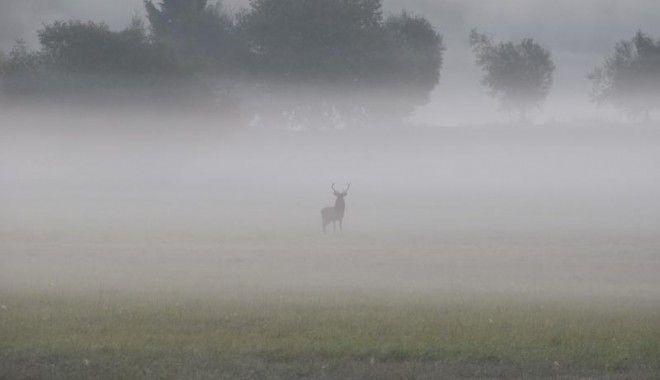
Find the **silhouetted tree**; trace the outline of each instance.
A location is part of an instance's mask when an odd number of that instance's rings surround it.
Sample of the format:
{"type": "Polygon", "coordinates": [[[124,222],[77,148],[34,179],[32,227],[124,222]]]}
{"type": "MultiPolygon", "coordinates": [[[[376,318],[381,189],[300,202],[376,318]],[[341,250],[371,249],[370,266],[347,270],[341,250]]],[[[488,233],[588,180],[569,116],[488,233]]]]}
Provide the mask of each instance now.
{"type": "Polygon", "coordinates": [[[92,74],[113,73],[133,73],[137,74],[157,71],[172,67],[170,60],[165,59],[163,51],[156,46],[149,43],[144,27],[140,21],[136,19],[125,29],[119,32],[113,32],[103,23],[72,21],[64,22],[58,21],[46,26],[38,32],[39,40],[42,47],[41,53],[46,61],[51,65],[59,69],[72,73],[88,73],[92,74]]]}
{"type": "Polygon", "coordinates": [[[382,90],[376,100],[387,104],[375,104],[371,107],[376,111],[371,114],[380,118],[370,122],[383,123],[385,118],[397,121],[413,112],[415,108],[428,103],[431,92],[439,82],[443,58],[444,47],[442,38],[435,30],[429,21],[420,16],[411,15],[404,11],[398,15],[389,16],[383,25],[382,36],[385,42],[378,61],[373,63],[369,70],[373,72],[375,82],[381,84],[382,90]]]}
{"type": "Polygon", "coordinates": [[[150,0],[144,0],[145,5],[154,40],[170,48],[177,53],[177,58],[184,64],[190,66],[203,66],[222,69],[214,73],[227,73],[241,67],[245,63],[240,61],[245,58],[245,52],[236,32],[234,18],[226,12],[220,3],[209,4],[208,0],[162,0],[156,5],[150,0]]]}
{"type": "Polygon", "coordinates": [[[489,37],[474,30],[470,34],[469,40],[476,57],[476,62],[484,73],[481,83],[488,88],[490,95],[500,100],[503,107],[507,110],[516,110],[523,120],[530,109],[541,106],[549,93],[553,82],[553,75],[555,68],[550,51],[542,47],[532,39],[526,38],[518,43],[508,42],[496,43],[489,37]]]}
{"type": "Polygon", "coordinates": [[[251,49],[258,58],[258,72],[267,75],[269,79],[317,81],[339,80],[352,82],[356,79],[361,80],[365,75],[365,69],[368,64],[369,52],[377,48],[371,43],[382,21],[380,0],[309,1],[305,0],[251,0],[251,9],[241,15],[241,26],[242,32],[251,49]]]}
{"type": "Polygon", "coordinates": [[[383,119],[396,120],[427,101],[429,92],[438,82],[443,50],[441,38],[424,18],[404,14],[383,19],[381,0],[343,0],[321,1],[295,0],[252,0],[250,9],[239,15],[240,30],[254,58],[251,67],[253,76],[262,91],[270,89],[276,94],[262,103],[272,106],[279,102],[281,106],[272,107],[272,115],[284,114],[286,118],[297,118],[296,124],[308,124],[313,118],[324,119],[330,125],[364,122],[368,115],[384,115],[383,119]]]}
{"type": "Polygon", "coordinates": [[[43,55],[37,52],[30,52],[27,47],[24,41],[18,41],[14,46],[8,56],[0,64],[0,83],[5,93],[12,95],[22,95],[36,92],[40,87],[45,76],[45,68],[43,55]]]}
{"type": "Polygon", "coordinates": [[[403,85],[418,85],[425,86],[429,90],[436,86],[439,81],[442,62],[442,53],[444,49],[442,38],[434,29],[430,22],[421,16],[411,15],[404,11],[399,16],[389,16],[383,27],[387,45],[386,57],[379,63],[390,70],[384,72],[381,79],[403,85]]]}
{"type": "Polygon", "coordinates": [[[262,117],[283,118],[289,125],[308,126],[320,121],[330,126],[371,123],[378,125],[397,121],[428,100],[430,92],[439,80],[443,49],[442,38],[425,18],[404,13],[383,18],[381,0],[251,0],[250,7],[234,18],[218,4],[203,0],[144,0],[151,33],[139,19],[134,19],[128,27],[119,31],[110,30],[105,23],[73,21],[55,21],[38,31],[40,49],[32,53],[21,43],[0,64],[1,85],[6,92],[48,96],[72,95],[88,99],[91,94],[107,94],[160,96],[175,93],[181,100],[193,94],[219,100],[218,105],[228,98],[226,93],[239,94],[248,106],[260,105],[258,112],[262,117]]]}
{"type": "Polygon", "coordinates": [[[168,97],[184,97],[193,77],[178,66],[167,51],[160,45],[151,42],[142,23],[136,19],[126,28],[118,32],[112,31],[103,23],[72,21],[58,21],[44,26],[38,33],[41,50],[30,52],[22,42],[17,44],[1,67],[3,77],[2,86],[5,92],[9,94],[48,97],[56,96],[60,99],[73,98],[85,100],[114,96],[119,98],[130,97],[138,97],[156,100],[168,97]]]}
{"type": "Polygon", "coordinates": [[[617,42],[613,55],[607,58],[602,66],[596,67],[587,75],[593,84],[592,95],[594,100],[599,103],[609,103],[624,110],[634,116],[641,116],[649,120],[651,111],[660,109],[660,41],[653,38],[640,31],[631,40],[617,42]]]}

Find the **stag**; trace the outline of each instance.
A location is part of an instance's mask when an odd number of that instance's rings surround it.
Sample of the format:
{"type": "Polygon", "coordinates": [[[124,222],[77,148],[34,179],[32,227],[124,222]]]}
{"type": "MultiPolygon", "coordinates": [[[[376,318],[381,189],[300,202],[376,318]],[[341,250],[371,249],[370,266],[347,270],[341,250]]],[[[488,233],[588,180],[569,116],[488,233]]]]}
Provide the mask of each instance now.
{"type": "Polygon", "coordinates": [[[345,203],[344,199],[347,195],[348,191],[350,187],[350,183],[348,183],[346,189],[339,193],[335,188],[334,182],[331,187],[336,198],[335,205],[332,207],[326,207],[321,210],[323,232],[326,233],[326,226],[332,222],[333,226],[333,232],[336,232],[336,222],[339,222],[340,233],[342,233],[342,221],[344,216],[345,210],[345,203]]]}

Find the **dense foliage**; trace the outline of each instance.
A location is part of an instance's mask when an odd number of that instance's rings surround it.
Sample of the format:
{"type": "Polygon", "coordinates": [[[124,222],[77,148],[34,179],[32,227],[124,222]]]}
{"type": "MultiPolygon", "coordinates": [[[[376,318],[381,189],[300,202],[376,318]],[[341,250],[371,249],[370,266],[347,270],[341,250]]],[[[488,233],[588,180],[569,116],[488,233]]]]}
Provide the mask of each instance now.
{"type": "Polygon", "coordinates": [[[541,106],[549,93],[552,86],[555,67],[549,50],[545,49],[533,40],[527,38],[518,43],[508,42],[496,43],[489,37],[474,30],[470,33],[470,42],[476,57],[476,64],[480,66],[484,73],[482,84],[487,87],[491,96],[500,99],[503,107],[509,111],[516,110],[523,119],[526,113],[533,108],[541,106]]]}
{"type": "Polygon", "coordinates": [[[38,32],[40,49],[32,52],[20,42],[0,64],[3,90],[6,94],[76,97],[89,97],[91,92],[105,96],[115,90],[157,98],[166,93],[186,99],[192,93],[181,89],[194,89],[208,99],[223,100],[217,95],[231,89],[250,112],[273,122],[280,121],[287,125],[305,126],[323,121],[332,126],[362,123],[385,108],[386,119],[399,119],[427,101],[431,90],[439,81],[443,49],[442,38],[425,18],[404,13],[387,17],[383,15],[381,0],[343,0],[321,1],[293,0],[252,0],[249,7],[233,15],[220,5],[203,0],[162,0],[156,3],[146,0],[145,4],[149,27],[136,19],[124,30],[112,31],[104,23],[61,21],[46,25],[38,32]]]}
{"type": "MultiPolygon", "coordinates": [[[[57,21],[44,27],[38,33],[41,49],[37,51],[29,51],[24,43],[18,42],[2,65],[2,82],[4,93],[14,96],[30,96],[51,99],[56,98],[77,99],[118,98],[128,96],[146,98],[167,96],[164,90],[168,84],[177,83],[190,76],[174,64],[170,54],[160,45],[152,43],[140,20],[134,20],[128,27],[118,32],[112,31],[103,23],[72,21],[65,22],[57,21]]],[[[181,86],[171,86],[170,93],[181,86]]]]}
{"type": "Polygon", "coordinates": [[[597,103],[609,103],[626,111],[632,115],[650,118],[651,111],[660,109],[660,40],[656,40],[640,31],[630,41],[620,41],[616,46],[613,55],[607,58],[602,66],[596,68],[587,75],[592,82],[593,86],[592,95],[597,103]]]}
{"type": "Polygon", "coordinates": [[[233,69],[242,65],[245,54],[235,27],[234,18],[229,14],[218,4],[210,5],[207,0],[163,0],[157,6],[151,1],[144,1],[154,41],[168,47],[176,53],[178,63],[211,69],[216,75],[234,71],[233,69]]]}
{"type": "Polygon", "coordinates": [[[380,0],[347,0],[323,2],[312,2],[304,0],[252,0],[251,10],[239,15],[239,26],[253,56],[251,78],[259,85],[260,93],[252,99],[260,99],[260,112],[273,117],[282,115],[285,123],[296,126],[307,124],[312,117],[329,125],[365,123],[381,124],[394,120],[399,120],[418,106],[426,103],[431,89],[438,83],[442,59],[443,46],[441,38],[426,19],[405,14],[383,18],[380,0]]]}

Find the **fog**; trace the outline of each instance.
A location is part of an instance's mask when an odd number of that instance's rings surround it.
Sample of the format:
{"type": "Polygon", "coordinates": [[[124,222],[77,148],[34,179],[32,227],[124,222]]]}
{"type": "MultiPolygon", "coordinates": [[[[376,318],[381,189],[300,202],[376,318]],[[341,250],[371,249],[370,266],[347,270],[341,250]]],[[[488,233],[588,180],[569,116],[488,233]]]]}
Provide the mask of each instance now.
{"type": "Polygon", "coordinates": [[[119,378],[348,378],[452,377],[535,378],[566,377],[651,378],[657,374],[660,271],[660,6],[649,0],[599,0],[542,2],[535,0],[413,0],[337,1],[225,0],[223,8],[205,7],[206,1],[78,1],[0,0],[0,377],[119,378]]]}
{"type": "MultiPolygon", "coordinates": [[[[217,111],[171,104],[165,107],[135,102],[73,103],[53,98],[42,102],[3,101],[0,121],[0,287],[32,287],[219,290],[239,287],[313,289],[388,289],[439,292],[528,292],[534,294],[645,297],[660,297],[660,239],[660,130],[657,123],[632,121],[617,109],[596,106],[589,97],[590,84],[584,75],[612,52],[614,44],[641,29],[658,36],[659,7],[650,1],[597,1],[544,3],[533,1],[447,1],[440,3],[422,0],[404,4],[410,12],[423,14],[443,36],[447,48],[440,79],[427,104],[421,105],[398,127],[373,124],[335,128],[314,124],[283,126],[259,117],[249,93],[230,117],[217,111]],[[542,108],[532,112],[529,123],[515,122],[484,90],[466,37],[473,27],[493,35],[500,41],[530,36],[551,50],[557,69],[553,90],[542,108]],[[334,204],[333,182],[340,191],[350,183],[342,232],[322,233],[320,209],[334,204]]],[[[36,46],[35,30],[44,23],[71,18],[105,21],[114,29],[124,27],[133,14],[143,15],[143,2],[9,1],[0,2],[0,48],[7,52],[17,38],[36,46]]],[[[397,99],[397,92],[369,94],[362,99],[397,99]]],[[[399,12],[404,3],[391,0],[385,3],[387,11],[399,12]]],[[[246,2],[234,1],[226,4],[238,11],[246,2]]],[[[274,90],[270,99],[289,101],[274,90]]]]}
{"type": "Polygon", "coordinates": [[[577,124],[441,127],[409,127],[393,130],[339,130],[298,132],[244,128],[228,132],[222,119],[185,114],[119,113],[78,109],[33,112],[17,108],[3,112],[0,163],[1,286],[93,289],[188,289],[194,291],[223,291],[229,289],[384,289],[441,292],[499,292],[575,296],[658,297],[660,205],[660,132],[655,125],[577,124]],[[340,191],[350,181],[343,234],[321,231],[320,208],[333,205],[332,182],[340,191]]]}
{"type": "Polygon", "coordinates": [[[379,231],[383,226],[410,231],[480,225],[497,228],[531,228],[549,225],[559,228],[655,228],[659,180],[657,146],[659,133],[654,126],[575,125],[418,128],[391,130],[296,132],[251,130],[228,133],[218,129],[222,122],[209,119],[190,119],[191,115],[162,119],[158,116],[114,117],[94,115],[69,117],[59,113],[61,120],[42,116],[18,116],[19,120],[4,121],[1,178],[8,207],[30,207],[32,197],[44,207],[40,216],[15,212],[12,228],[28,229],[53,219],[52,229],[61,228],[62,216],[79,222],[81,217],[90,217],[89,221],[105,228],[121,228],[132,221],[139,227],[149,220],[189,231],[198,230],[200,226],[181,224],[181,218],[165,218],[160,212],[171,211],[202,224],[204,232],[223,233],[233,229],[253,233],[275,231],[318,233],[317,208],[333,201],[330,183],[355,183],[349,197],[352,230],[379,231]],[[488,216],[489,211],[501,210],[495,219],[488,216]],[[134,206],[139,215],[124,214],[134,206]],[[77,207],[78,202],[90,202],[86,207],[77,207]],[[553,217],[540,217],[551,211],[553,217]]]}

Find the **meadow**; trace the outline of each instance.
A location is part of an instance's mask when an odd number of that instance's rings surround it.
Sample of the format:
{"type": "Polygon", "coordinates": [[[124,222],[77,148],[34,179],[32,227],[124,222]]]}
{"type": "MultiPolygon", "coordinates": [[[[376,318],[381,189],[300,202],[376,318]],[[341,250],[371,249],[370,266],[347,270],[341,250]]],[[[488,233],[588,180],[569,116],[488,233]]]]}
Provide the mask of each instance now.
{"type": "Polygon", "coordinates": [[[659,136],[656,126],[494,126],[383,131],[375,139],[372,131],[322,131],[318,133],[250,132],[233,136],[214,135],[206,129],[163,128],[149,118],[133,125],[91,116],[61,124],[31,119],[3,129],[0,154],[0,379],[402,379],[475,378],[660,379],[660,216],[659,136]],[[330,183],[343,187],[350,181],[343,235],[321,232],[320,209],[334,203],[330,183]]]}
{"type": "Polygon", "coordinates": [[[631,243],[621,236],[582,237],[565,235],[561,246],[553,246],[549,237],[542,249],[535,247],[544,236],[505,234],[489,255],[486,246],[454,232],[450,235],[423,239],[418,236],[381,238],[371,235],[234,238],[203,243],[129,243],[108,247],[108,243],[18,242],[3,245],[4,275],[0,292],[0,379],[243,378],[247,379],[444,378],[657,378],[660,373],[660,280],[656,276],[660,263],[650,249],[658,248],[653,236],[633,236],[637,249],[624,261],[615,256],[631,243]],[[591,246],[592,252],[574,253],[591,246]]]}

